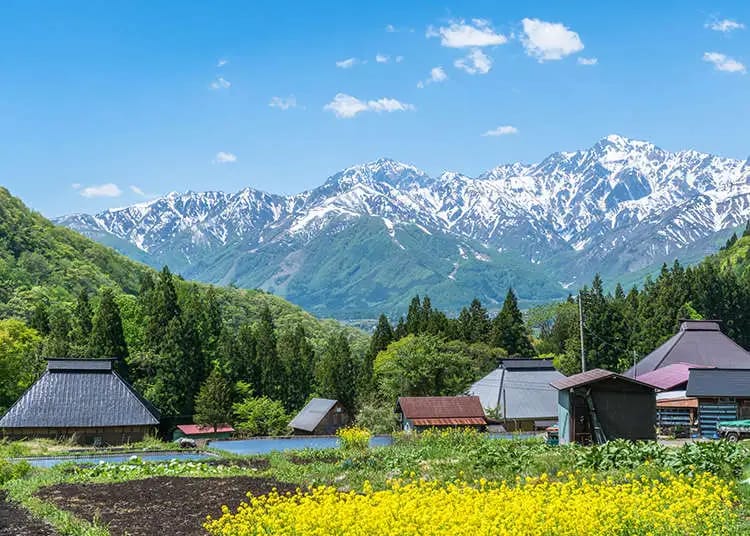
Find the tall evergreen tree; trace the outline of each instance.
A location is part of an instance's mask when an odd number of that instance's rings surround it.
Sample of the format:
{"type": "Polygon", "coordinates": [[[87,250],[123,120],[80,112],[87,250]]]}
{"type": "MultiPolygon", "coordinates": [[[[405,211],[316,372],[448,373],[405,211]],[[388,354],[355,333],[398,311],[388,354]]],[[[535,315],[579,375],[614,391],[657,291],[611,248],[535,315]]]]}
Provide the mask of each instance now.
{"type": "Polygon", "coordinates": [[[221,425],[230,423],[232,414],[232,387],[219,363],[215,361],[209,375],[201,385],[195,400],[195,410],[194,421],[200,425],[210,426],[215,433],[221,425]]]}
{"type": "Polygon", "coordinates": [[[293,411],[298,410],[303,406],[311,392],[314,381],[313,367],[314,361],[314,351],[306,336],[304,329],[301,325],[297,325],[294,329],[283,332],[279,338],[278,345],[279,359],[283,362],[285,375],[284,405],[287,411],[293,411]]]}
{"type": "Polygon", "coordinates": [[[353,356],[345,333],[341,332],[328,338],[322,355],[317,365],[316,376],[319,391],[322,396],[338,400],[346,408],[350,415],[354,415],[358,378],[358,364],[356,358],[353,356]]]}
{"type": "Polygon", "coordinates": [[[533,357],[535,353],[528,330],[524,322],[523,316],[519,308],[516,296],[512,288],[509,288],[501,310],[493,319],[491,331],[491,342],[493,346],[505,349],[509,356],[533,357]]]}
{"type": "Polygon", "coordinates": [[[408,310],[405,324],[406,332],[410,334],[417,334],[421,331],[423,324],[423,310],[419,295],[415,295],[411,301],[408,310]]]}
{"type": "Polygon", "coordinates": [[[372,376],[374,360],[378,353],[386,349],[388,345],[394,340],[394,331],[386,315],[381,313],[376,328],[370,340],[370,344],[363,363],[362,378],[363,385],[370,389],[372,376]]]}
{"type": "Polygon", "coordinates": [[[81,347],[85,347],[87,345],[92,329],[93,314],[87,289],[82,289],[78,295],[74,312],[73,339],[73,343],[81,347]]]}
{"type": "Polygon", "coordinates": [[[260,365],[260,387],[262,394],[276,400],[283,401],[285,382],[284,366],[278,356],[277,349],[277,340],[275,332],[275,325],[269,307],[263,307],[255,332],[257,358],[260,365]]]}
{"type": "Polygon", "coordinates": [[[464,332],[464,340],[471,343],[482,342],[488,341],[490,333],[490,323],[487,311],[478,299],[474,297],[468,310],[468,316],[464,320],[469,322],[461,328],[464,332]]]}
{"type": "Polygon", "coordinates": [[[49,316],[49,322],[50,330],[44,345],[44,352],[47,357],[73,357],[75,354],[71,338],[71,322],[69,312],[63,307],[58,306],[51,309],[49,316]]]}
{"type": "Polygon", "coordinates": [[[31,315],[29,322],[29,326],[36,330],[39,333],[43,335],[47,335],[50,329],[49,322],[48,304],[46,298],[37,301],[31,315]]]}
{"type": "Polygon", "coordinates": [[[92,358],[118,358],[117,366],[122,375],[127,377],[126,364],[125,360],[128,356],[128,350],[124,335],[119,306],[115,300],[114,290],[110,288],[101,288],[99,295],[99,304],[92,321],[92,329],[87,351],[88,356],[92,358]]]}
{"type": "MultiPolygon", "coordinates": [[[[160,342],[165,336],[167,327],[173,319],[181,317],[181,310],[172,274],[166,265],[160,273],[153,290],[149,291],[144,297],[146,301],[144,309],[147,315],[146,336],[146,343],[152,348],[158,347],[160,342]]],[[[141,281],[147,286],[147,282],[141,281]]]]}

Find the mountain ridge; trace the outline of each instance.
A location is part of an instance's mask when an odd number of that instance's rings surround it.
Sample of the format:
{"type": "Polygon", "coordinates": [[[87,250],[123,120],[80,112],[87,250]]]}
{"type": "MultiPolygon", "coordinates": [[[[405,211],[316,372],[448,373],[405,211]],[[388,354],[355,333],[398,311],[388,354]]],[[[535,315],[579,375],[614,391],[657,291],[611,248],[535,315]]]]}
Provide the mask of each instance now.
{"type": "MultiPolygon", "coordinates": [[[[451,170],[434,177],[412,165],[385,158],[347,168],[328,177],[321,186],[287,197],[247,187],[236,193],[212,192],[175,193],[144,203],[91,215],[77,214],[56,221],[117,248],[136,246],[153,265],[167,263],[193,278],[269,289],[321,314],[347,316],[356,312],[398,311],[404,304],[399,294],[410,285],[387,289],[373,300],[356,295],[357,305],[310,300],[327,286],[310,289],[308,282],[324,276],[313,266],[324,262],[310,253],[322,239],[328,244],[328,256],[337,257],[341,271],[352,271],[362,263],[349,255],[356,249],[333,238],[354,227],[371,229],[369,219],[380,219],[385,234],[376,247],[387,250],[382,262],[404,250],[405,233],[410,235],[412,262],[426,266],[434,286],[447,280],[468,288],[442,304],[447,309],[471,299],[470,287],[483,288],[493,278],[477,273],[465,280],[465,251],[474,251],[473,259],[488,271],[508,268],[508,254],[516,257],[506,283],[517,286],[532,268],[547,274],[547,281],[519,296],[526,301],[564,296],[566,289],[596,272],[615,277],[644,270],[676,255],[688,260],[713,252],[727,233],[750,219],[750,166],[747,160],[725,158],[692,150],[668,152],[649,142],[609,134],[586,150],[555,152],[535,164],[514,163],[499,165],[473,178],[451,170]],[[424,260],[429,254],[445,261],[436,266],[424,260]],[[425,236],[417,237],[406,228],[419,230],[425,236]]],[[[499,288],[480,296],[492,304],[506,291],[499,288]]],[[[378,278],[400,277],[399,269],[378,270],[378,278]]]]}

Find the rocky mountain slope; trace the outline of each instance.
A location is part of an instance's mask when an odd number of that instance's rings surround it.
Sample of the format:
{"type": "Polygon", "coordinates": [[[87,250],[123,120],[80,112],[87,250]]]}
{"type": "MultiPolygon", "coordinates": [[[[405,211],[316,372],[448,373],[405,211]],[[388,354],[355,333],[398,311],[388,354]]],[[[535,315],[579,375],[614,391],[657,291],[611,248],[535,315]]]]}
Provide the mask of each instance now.
{"type": "Polygon", "coordinates": [[[610,135],[583,151],[554,153],[535,165],[513,164],[499,166],[475,178],[451,171],[434,178],[413,166],[386,159],[344,169],[313,190],[285,197],[248,188],[234,194],[218,192],[171,194],[153,201],[94,215],[77,214],[60,219],[62,224],[156,266],[167,263],[186,277],[271,290],[317,313],[341,318],[370,317],[381,311],[400,312],[414,292],[429,293],[435,303],[447,309],[458,307],[476,296],[492,306],[503,298],[508,285],[514,286],[522,299],[528,302],[558,298],[596,272],[614,278],[638,277],[662,262],[677,258],[689,262],[715,250],[731,231],[750,219],[750,163],[693,151],[667,152],[647,142],[610,135]]]}

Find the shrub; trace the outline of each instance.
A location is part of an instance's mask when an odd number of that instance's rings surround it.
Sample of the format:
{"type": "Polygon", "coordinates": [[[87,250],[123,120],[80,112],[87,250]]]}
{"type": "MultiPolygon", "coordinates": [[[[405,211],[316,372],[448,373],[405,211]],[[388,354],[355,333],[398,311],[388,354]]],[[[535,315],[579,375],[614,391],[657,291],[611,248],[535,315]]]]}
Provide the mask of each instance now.
{"type": "Polygon", "coordinates": [[[398,430],[399,424],[392,406],[387,405],[364,404],[356,416],[356,422],[361,426],[369,430],[376,435],[390,434],[398,430]]]}
{"type": "Polygon", "coordinates": [[[283,435],[287,432],[287,428],[290,418],[284,408],[282,403],[264,396],[265,397],[249,397],[239,403],[234,404],[233,409],[236,419],[235,427],[239,431],[250,436],[262,436],[283,435]]]}
{"type": "Polygon", "coordinates": [[[23,461],[14,463],[6,459],[0,458],[0,485],[11,480],[21,478],[27,474],[31,469],[29,462],[23,461]]]}
{"type": "Polygon", "coordinates": [[[370,431],[365,428],[357,426],[356,426],[339,429],[336,434],[339,438],[341,443],[341,447],[346,450],[366,450],[369,446],[369,441],[371,437],[370,431]]]}

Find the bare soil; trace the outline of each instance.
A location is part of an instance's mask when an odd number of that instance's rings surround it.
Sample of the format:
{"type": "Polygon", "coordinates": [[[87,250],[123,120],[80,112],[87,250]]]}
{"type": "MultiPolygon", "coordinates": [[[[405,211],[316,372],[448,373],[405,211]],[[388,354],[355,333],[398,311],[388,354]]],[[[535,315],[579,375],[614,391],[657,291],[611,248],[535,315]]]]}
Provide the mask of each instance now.
{"type": "Polygon", "coordinates": [[[5,493],[0,490],[0,536],[57,536],[57,532],[52,527],[41,521],[33,519],[27,511],[23,508],[6,501],[5,493]]]}
{"type": "Polygon", "coordinates": [[[221,506],[226,505],[234,510],[245,499],[248,492],[258,495],[268,493],[275,487],[280,493],[295,490],[296,486],[269,479],[248,477],[214,478],[157,477],[147,479],[108,484],[61,484],[41,489],[36,493],[40,499],[51,502],[81,518],[91,521],[95,519],[108,526],[111,536],[152,536],[162,534],[173,536],[206,535],[202,525],[208,514],[217,517],[221,514],[221,506]]]}

